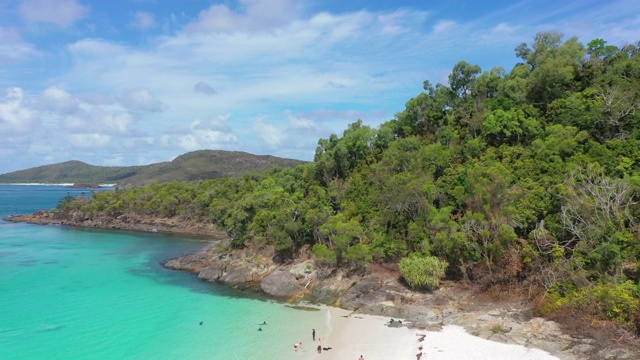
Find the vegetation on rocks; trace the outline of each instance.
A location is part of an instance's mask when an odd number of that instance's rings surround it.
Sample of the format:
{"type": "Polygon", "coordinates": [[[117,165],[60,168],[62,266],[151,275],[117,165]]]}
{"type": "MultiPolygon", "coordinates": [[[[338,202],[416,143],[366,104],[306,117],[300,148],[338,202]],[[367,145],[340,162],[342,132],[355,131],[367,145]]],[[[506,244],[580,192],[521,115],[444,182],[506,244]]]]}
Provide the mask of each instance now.
{"type": "Polygon", "coordinates": [[[424,82],[424,91],[408,101],[404,110],[375,129],[357,120],[341,134],[319,140],[313,163],[263,173],[195,182],[173,182],[93,194],[93,198],[61,204],[60,210],[79,212],[88,217],[108,215],[114,217],[137,213],[210,222],[228,233],[234,247],[273,245],[281,262],[297,256],[300,250],[309,246],[324,266],[360,266],[372,263],[399,263],[407,282],[414,287],[436,286],[442,264],[448,277],[486,286],[520,286],[540,290],[539,309],[549,316],[561,309],[571,309],[588,320],[613,321],[632,330],[640,330],[638,307],[640,271],[639,187],[640,183],[640,44],[615,47],[598,38],[584,45],[575,38],[564,40],[561,34],[546,32],[537,34],[532,44],[517,45],[516,53],[521,60],[509,73],[501,68],[486,70],[463,61],[455,64],[447,84],[424,82]],[[411,273],[412,259],[434,259],[428,273],[411,273]]]}

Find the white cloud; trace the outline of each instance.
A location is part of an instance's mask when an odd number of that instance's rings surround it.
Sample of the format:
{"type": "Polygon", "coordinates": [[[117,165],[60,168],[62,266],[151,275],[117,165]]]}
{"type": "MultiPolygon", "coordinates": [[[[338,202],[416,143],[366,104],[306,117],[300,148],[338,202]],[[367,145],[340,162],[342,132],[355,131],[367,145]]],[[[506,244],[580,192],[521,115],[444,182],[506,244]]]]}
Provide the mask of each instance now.
{"type": "Polygon", "coordinates": [[[129,113],[113,114],[107,113],[99,111],[95,121],[99,122],[100,128],[105,132],[115,134],[128,134],[129,126],[133,121],[132,117],[129,113]]]}
{"type": "Polygon", "coordinates": [[[238,10],[234,10],[225,4],[216,4],[207,9],[200,12],[197,19],[186,27],[186,31],[205,32],[213,32],[220,31],[224,32],[241,31],[255,31],[285,26],[289,23],[296,17],[299,7],[298,3],[292,0],[240,0],[238,3],[238,10]]]}
{"type": "Polygon", "coordinates": [[[402,9],[404,10],[398,10],[393,12],[380,14],[379,18],[379,22],[382,28],[382,33],[395,36],[408,32],[414,31],[415,27],[420,25],[427,19],[428,13],[421,11],[412,11],[402,9]],[[406,20],[412,20],[409,22],[406,20]]]}
{"type": "Polygon", "coordinates": [[[20,5],[19,10],[21,15],[28,21],[35,22],[51,23],[60,27],[68,27],[85,16],[89,12],[89,8],[81,5],[75,0],[24,0],[20,5]]]}
{"type": "Polygon", "coordinates": [[[54,86],[46,89],[43,93],[40,99],[40,105],[44,107],[45,109],[60,112],[66,114],[70,114],[75,112],[78,108],[78,100],[76,99],[70,94],[64,90],[58,87],[54,86]]]}
{"type": "Polygon", "coordinates": [[[265,119],[266,118],[262,117],[255,120],[252,127],[257,136],[265,143],[270,146],[276,146],[281,145],[286,138],[287,138],[285,129],[282,128],[275,125],[265,123],[265,119]]]}
{"type": "Polygon", "coordinates": [[[204,121],[199,119],[192,121],[189,126],[191,131],[198,130],[213,130],[225,132],[230,132],[231,130],[228,124],[228,121],[230,117],[228,114],[223,116],[218,116],[213,119],[204,121]]]}
{"type": "Polygon", "coordinates": [[[5,134],[22,133],[30,131],[35,122],[33,112],[25,105],[25,97],[23,89],[16,87],[6,89],[4,99],[0,99],[0,134],[5,134]]]}
{"type": "MultiPolygon", "coordinates": [[[[75,114],[65,117],[64,124],[65,130],[72,132],[78,133],[86,131],[88,127],[85,119],[86,115],[75,114]]],[[[84,112],[81,113],[84,114],[84,112]]]]}
{"type": "Polygon", "coordinates": [[[219,116],[209,120],[203,120],[197,119],[191,122],[186,129],[173,129],[171,134],[182,134],[177,136],[165,135],[160,138],[160,143],[167,147],[176,145],[182,149],[189,151],[200,149],[232,149],[238,144],[238,138],[232,132],[232,128],[228,125],[229,115],[219,116]]]}
{"type": "Polygon", "coordinates": [[[106,146],[110,144],[112,139],[109,135],[100,134],[96,133],[86,133],[84,134],[69,134],[68,137],[69,143],[73,146],[83,148],[101,148],[106,146]]]}
{"type": "Polygon", "coordinates": [[[434,27],[434,33],[438,34],[449,31],[455,28],[457,24],[455,21],[445,20],[441,21],[439,21],[434,27]]]}
{"type": "Polygon", "coordinates": [[[14,62],[32,55],[37,54],[37,52],[32,45],[24,41],[15,29],[0,27],[0,64],[6,62],[14,62]]]}
{"type": "Polygon", "coordinates": [[[155,98],[148,89],[131,89],[125,91],[121,97],[120,100],[121,105],[127,109],[133,111],[142,111],[155,112],[162,111],[165,107],[163,103],[155,98]]]}
{"type": "Polygon", "coordinates": [[[141,11],[136,12],[133,18],[130,23],[130,26],[143,30],[147,30],[156,27],[157,25],[155,16],[152,13],[141,11]]]}
{"type": "Polygon", "coordinates": [[[297,129],[316,129],[317,127],[316,123],[313,121],[309,119],[302,117],[300,117],[289,114],[288,119],[289,117],[289,123],[292,128],[297,129]]]}
{"type": "Polygon", "coordinates": [[[219,131],[213,130],[199,130],[190,134],[179,136],[177,139],[177,145],[184,150],[190,151],[200,149],[228,149],[237,143],[237,138],[233,135],[219,131]]]}

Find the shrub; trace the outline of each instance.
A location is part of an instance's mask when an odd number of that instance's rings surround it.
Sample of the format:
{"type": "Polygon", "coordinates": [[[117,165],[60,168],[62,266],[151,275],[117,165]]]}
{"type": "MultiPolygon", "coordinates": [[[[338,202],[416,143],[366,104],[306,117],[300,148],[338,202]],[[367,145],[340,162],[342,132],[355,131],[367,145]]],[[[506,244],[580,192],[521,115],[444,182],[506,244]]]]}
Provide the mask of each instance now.
{"type": "Polygon", "coordinates": [[[313,252],[317,259],[318,263],[323,264],[330,266],[335,266],[337,261],[336,252],[333,250],[329,249],[326,245],[322,244],[315,244],[312,249],[312,253],[313,252]]]}
{"type": "Polygon", "coordinates": [[[349,247],[345,252],[344,257],[346,260],[358,265],[365,265],[372,261],[372,256],[368,246],[361,243],[357,244],[349,247]]]}
{"type": "Polygon", "coordinates": [[[76,197],[70,194],[67,194],[67,195],[60,199],[58,203],[56,208],[60,210],[68,210],[71,206],[71,205],[76,199],[76,197]]]}
{"type": "Polygon", "coordinates": [[[597,321],[608,320],[627,328],[633,329],[637,326],[633,323],[640,304],[637,294],[638,288],[631,280],[618,284],[605,283],[586,288],[581,288],[573,291],[557,286],[551,289],[544,302],[538,309],[544,315],[549,315],[553,316],[567,312],[582,316],[591,321],[597,321]]]}
{"type": "Polygon", "coordinates": [[[424,289],[435,288],[439,285],[440,281],[444,276],[448,263],[433,256],[428,256],[417,254],[413,254],[410,256],[402,259],[399,264],[400,271],[405,280],[410,287],[416,289],[424,289]]]}

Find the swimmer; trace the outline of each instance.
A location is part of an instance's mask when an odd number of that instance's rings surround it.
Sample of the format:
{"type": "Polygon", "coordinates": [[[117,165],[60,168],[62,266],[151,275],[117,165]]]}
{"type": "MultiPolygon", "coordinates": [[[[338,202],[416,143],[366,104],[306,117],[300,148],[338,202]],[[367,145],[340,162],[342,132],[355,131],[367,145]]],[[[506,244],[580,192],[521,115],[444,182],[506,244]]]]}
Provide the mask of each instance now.
{"type": "Polygon", "coordinates": [[[201,327],[203,325],[203,321],[202,320],[199,324],[201,327]]]}
{"type": "Polygon", "coordinates": [[[267,322],[265,321],[264,320],[262,324],[259,325],[267,325],[267,322]]]}
{"type": "Polygon", "coordinates": [[[299,342],[295,344],[294,345],[294,350],[297,351],[298,351],[298,349],[302,348],[302,344],[303,343],[299,342]]]}
{"type": "Polygon", "coordinates": [[[258,331],[262,331],[262,328],[260,327],[259,326],[258,331]]]}

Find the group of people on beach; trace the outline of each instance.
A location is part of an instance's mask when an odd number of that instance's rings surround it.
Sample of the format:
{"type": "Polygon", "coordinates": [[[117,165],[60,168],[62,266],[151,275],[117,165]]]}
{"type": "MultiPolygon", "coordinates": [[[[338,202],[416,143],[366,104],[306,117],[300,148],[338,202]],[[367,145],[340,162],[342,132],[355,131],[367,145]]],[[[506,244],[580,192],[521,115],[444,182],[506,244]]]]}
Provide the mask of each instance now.
{"type": "MultiPolygon", "coordinates": [[[[315,343],[316,340],[318,344],[317,347],[317,351],[320,355],[321,354],[323,350],[326,351],[333,349],[330,347],[323,347],[322,344],[322,338],[317,338],[317,341],[316,338],[316,333],[315,329],[312,329],[312,339],[315,343]]],[[[302,348],[302,342],[300,341],[294,344],[294,351],[297,351],[302,348]]]]}

